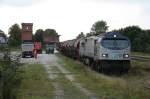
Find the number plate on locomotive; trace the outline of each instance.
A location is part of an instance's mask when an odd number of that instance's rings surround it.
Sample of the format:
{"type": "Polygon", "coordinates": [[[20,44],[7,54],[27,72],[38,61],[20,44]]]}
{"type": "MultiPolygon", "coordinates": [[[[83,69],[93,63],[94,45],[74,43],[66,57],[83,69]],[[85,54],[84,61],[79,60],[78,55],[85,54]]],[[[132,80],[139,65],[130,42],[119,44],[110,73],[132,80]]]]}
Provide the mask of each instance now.
{"type": "Polygon", "coordinates": [[[112,59],[120,59],[120,55],[118,54],[112,54],[112,59]]]}

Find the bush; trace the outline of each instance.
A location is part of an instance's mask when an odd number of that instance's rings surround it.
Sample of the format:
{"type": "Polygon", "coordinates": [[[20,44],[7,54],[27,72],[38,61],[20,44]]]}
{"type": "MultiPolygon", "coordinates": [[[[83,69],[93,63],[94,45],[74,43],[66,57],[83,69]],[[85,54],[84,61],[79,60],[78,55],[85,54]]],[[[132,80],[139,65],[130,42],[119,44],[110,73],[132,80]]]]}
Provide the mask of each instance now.
{"type": "Polygon", "coordinates": [[[19,87],[21,81],[21,77],[19,77],[19,72],[17,71],[18,67],[18,64],[16,67],[16,64],[12,64],[11,62],[7,61],[0,61],[0,91],[1,95],[0,93],[0,98],[5,99],[16,99],[17,88],[19,87]]]}

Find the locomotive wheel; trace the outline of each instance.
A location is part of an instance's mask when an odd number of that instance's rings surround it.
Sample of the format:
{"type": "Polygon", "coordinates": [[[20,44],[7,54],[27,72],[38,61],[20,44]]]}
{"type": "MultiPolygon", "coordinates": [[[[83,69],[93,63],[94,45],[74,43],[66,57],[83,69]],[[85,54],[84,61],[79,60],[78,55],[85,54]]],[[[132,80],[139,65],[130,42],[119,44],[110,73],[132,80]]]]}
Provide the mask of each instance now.
{"type": "Polygon", "coordinates": [[[121,73],[124,74],[128,72],[131,66],[131,65],[130,61],[125,61],[125,63],[124,61],[122,65],[123,67],[121,73]]]}
{"type": "Polygon", "coordinates": [[[91,68],[94,70],[96,66],[96,62],[94,61],[92,61],[91,64],[91,68]]]}
{"type": "Polygon", "coordinates": [[[82,61],[82,57],[80,55],[79,60],[81,63],[82,61]]]}
{"type": "Polygon", "coordinates": [[[95,64],[94,69],[99,72],[101,72],[101,65],[99,61],[96,61],[95,64]]]}
{"type": "Polygon", "coordinates": [[[90,66],[90,59],[89,58],[85,58],[85,61],[86,65],[90,66]]]}
{"type": "Polygon", "coordinates": [[[104,73],[104,65],[105,65],[103,61],[99,62],[100,65],[98,66],[100,67],[99,70],[101,73],[104,73]]]}
{"type": "Polygon", "coordinates": [[[97,64],[96,68],[97,66],[96,70],[99,72],[101,72],[101,64],[98,60],[97,64]]]}
{"type": "Polygon", "coordinates": [[[110,74],[111,73],[110,64],[104,61],[101,61],[100,64],[100,72],[104,73],[105,74],[110,74]]]}
{"type": "Polygon", "coordinates": [[[91,57],[89,60],[89,66],[92,68],[94,64],[94,61],[91,57]]]}
{"type": "Polygon", "coordinates": [[[86,65],[86,61],[84,60],[87,58],[83,57],[82,60],[84,65],[86,65]]]}
{"type": "Polygon", "coordinates": [[[97,71],[98,63],[96,60],[94,63],[94,65],[93,69],[97,71]]]}

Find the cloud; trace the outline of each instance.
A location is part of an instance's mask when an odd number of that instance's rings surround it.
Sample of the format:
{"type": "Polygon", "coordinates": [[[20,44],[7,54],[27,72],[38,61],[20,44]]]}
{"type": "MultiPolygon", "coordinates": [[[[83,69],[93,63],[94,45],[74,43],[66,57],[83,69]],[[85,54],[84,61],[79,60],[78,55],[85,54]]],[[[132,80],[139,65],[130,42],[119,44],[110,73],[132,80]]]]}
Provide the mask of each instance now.
{"type": "Polygon", "coordinates": [[[20,7],[28,6],[38,3],[42,1],[45,1],[43,0],[0,0],[0,4],[3,5],[13,6],[20,7]]]}
{"type": "Polygon", "coordinates": [[[114,2],[116,3],[119,2],[125,2],[136,3],[149,2],[149,0],[79,0],[82,1],[86,1],[99,2],[112,2],[110,3],[114,2]]]}
{"type": "MultiPolygon", "coordinates": [[[[143,28],[149,28],[150,26],[149,21],[150,13],[149,15],[150,10],[149,3],[145,3],[145,2],[141,3],[138,1],[134,3],[133,2],[129,2],[129,0],[117,2],[119,0],[110,0],[106,2],[103,0],[8,0],[3,0],[3,4],[7,5],[3,7],[0,7],[1,16],[0,20],[1,24],[0,25],[0,29],[1,29],[7,33],[10,26],[15,23],[29,22],[33,22],[34,24],[34,31],[35,33],[36,29],[42,28],[43,29],[50,28],[54,28],[61,36],[61,41],[75,38],[78,34],[78,33],[82,32],[86,33],[89,32],[92,25],[95,22],[99,20],[105,20],[108,24],[110,26],[109,29],[110,30],[122,28],[131,25],[138,25],[143,28]],[[104,2],[99,2],[102,1],[104,2]]],[[[2,0],[0,0],[0,5],[2,4],[2,0]]]]}

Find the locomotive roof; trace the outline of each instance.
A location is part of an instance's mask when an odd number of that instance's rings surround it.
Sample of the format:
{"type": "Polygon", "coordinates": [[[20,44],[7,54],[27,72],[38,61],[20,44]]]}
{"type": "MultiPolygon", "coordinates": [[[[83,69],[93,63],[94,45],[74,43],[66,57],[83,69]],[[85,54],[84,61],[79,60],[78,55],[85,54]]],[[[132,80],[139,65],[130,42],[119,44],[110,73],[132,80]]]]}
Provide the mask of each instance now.
{"type": "Polygon", "coordinates": [[[68,41],[68,45],[70,46],[74,46],[72,45],[74,44],[76,39],[75,39],[68,41]]]}
{"type": "Polygon", "coordinates": [[[85,37],[85,39],[95,39],[99,36],[88,36],[90,37],[85,37]]]}
{"type": "Polygon", "coordinates": [[[76,39],[72,39],[74,40],[69,40],[62,42],[63,44],[63,46],[72,46],[74,43],[76,39]]]}
{"type": "Polygon", "coordinates": [[[80,41],[84,39],[84,37],[77,39],[76,40],[74,44],[74,47],[78,47],[77,46],[80,41]]]}
{"type": "Polygon", "coordinates": [[[105,33],[101,35],[98,36],[103,36],[103,38],[110,38],[123,39],[129,39],[127,37],[122,35],[121,33],[115,32],[107,32],[109,33],[105,33]]]}

